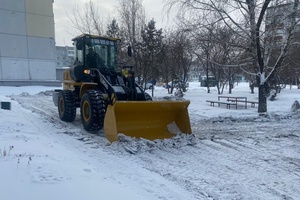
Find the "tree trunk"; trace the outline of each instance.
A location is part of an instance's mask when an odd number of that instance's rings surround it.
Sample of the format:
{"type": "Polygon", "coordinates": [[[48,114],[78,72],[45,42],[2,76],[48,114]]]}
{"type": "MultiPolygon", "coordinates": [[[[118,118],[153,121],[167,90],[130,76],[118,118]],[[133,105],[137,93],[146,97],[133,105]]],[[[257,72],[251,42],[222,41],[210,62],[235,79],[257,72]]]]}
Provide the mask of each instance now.
{"type": "Polygon", "coordinates": [[[250,85],[251,94],[254,94],[254,90],[255,84],[254,82],[251,82],[250,85]]]}
{"type": "Polygon", "coordinates": [[[258,89],[258,93],[259,93],[258,95],[259,99],[258,112],[260,116],[265,116],[267,113],[267,89],[268,91],[267,86],[267,84],[262,84],[264,85],[259,84],[258,89]]]}
{"type": "Polygon", "coordinates": [[[229,85],[229,94],[232,94],[233,84],[230,80],[229,85]]]}

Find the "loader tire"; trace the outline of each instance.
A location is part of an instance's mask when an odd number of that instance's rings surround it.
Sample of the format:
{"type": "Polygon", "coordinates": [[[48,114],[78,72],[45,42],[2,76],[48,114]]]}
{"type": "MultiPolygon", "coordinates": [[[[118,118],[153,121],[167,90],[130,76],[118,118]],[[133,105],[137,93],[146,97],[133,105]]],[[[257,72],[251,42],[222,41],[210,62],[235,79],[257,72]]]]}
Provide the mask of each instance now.
{"type": "Polygon", "coordinates": [[[75,96],[72,91],[68,90],[63,90],[59,93],[58,100],[58,110],[59,116],[61,120],[67,122],[73,122],[76,116],[76,109],[75,96]]]}
{"type": "Polygon", "coordinates": [[[145,100],[148,101],[152,101],[152,97],[147,93],[143,94],[145,95],[145,100]]]}
{"type": "Polygon", "coordinates": [[[88,131],[96,131],[102,129],[103,127],[104,120],[106,109],[105,101],[104,100],[103,95],[100,91],[92,90],[88,90],[83,96],[81,100],[80,109],[81,107],[81,119],[84,129],[88,131]]]}

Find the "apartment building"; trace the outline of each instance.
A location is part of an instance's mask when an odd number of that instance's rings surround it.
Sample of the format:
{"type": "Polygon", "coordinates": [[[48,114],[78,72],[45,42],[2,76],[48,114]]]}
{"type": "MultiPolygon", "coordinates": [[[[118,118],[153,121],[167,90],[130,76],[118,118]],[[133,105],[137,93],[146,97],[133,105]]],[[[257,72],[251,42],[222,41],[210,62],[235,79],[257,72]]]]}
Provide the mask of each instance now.
{"type": "Polygon", "coordinates": [[[74,47],[64,46],[56,46],[56,54],[55,52],[56,59],[56,68],[60,68],[69,67],[73,66],[74,62],[74,47]]]}
{"type": "Polygon", "coordinates": [[[22,86],[23,85],[57,85],[56,77],[55,54],[55,39],[53,5],[53,0],[0,0],[0,81],[0,85],[22,86]]]}
{"type": "MultiPolygon", "coordinates": [[[[294,4],[292,3],[284,3],[286,4],[274,5],[276,6],[271,6],[267,9],[266,16],[265,26],[266,34],[266,40],[267,44],[271,45],[274,47],[279,47],[279,49],[282,45],[282,42],[286,40],[288,35],[288,30],[291,25],[291,17],[292,17],[291,13],[293,9],[294,4]]],[[[299,40],[300,26],[298,22],[295,28],[295,33],[294,40],[298,38],[299,40]]],[[[296,13],[296,21],[298,21],[299,23],[300,17],[300,13],[296,13]]]]}
{"type": "Polygon", "coordinates": [[[56,46],[56,54],[55,52],[56,60],[56,79],[62,81],[63,79],[63,74],[64,70],[68,68],[73,66],[75,59],[74,60],[75,49],[74,47],[64,46],[56,46]]]}

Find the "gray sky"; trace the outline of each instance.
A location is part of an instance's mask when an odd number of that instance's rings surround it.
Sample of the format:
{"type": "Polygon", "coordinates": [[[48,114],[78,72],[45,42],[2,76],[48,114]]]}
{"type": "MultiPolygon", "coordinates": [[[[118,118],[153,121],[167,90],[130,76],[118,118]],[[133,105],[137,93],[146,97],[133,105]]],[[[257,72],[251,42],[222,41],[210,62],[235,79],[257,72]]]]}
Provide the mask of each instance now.
{"type": "MultiPolygon", "coordinates": [[[[71,39],[80,33],[73,29],[70,23],[68,16],[72,16],[72,11],[75,5],[75,1],[79,5],[84,6],[84,3],[88,0],[54,0],[53,9],[54,9],[55,31],[56,45],[61,46],[71,46],[72,44],[71,39]]],[[[163,7],[165,0],[143,0],[143,2],[146,13],[147,21],[153,18],[156,22],[156,28],[164,28],[170,24],[172,20],[167,20],[167,17],[163,9],[163,7]]],[[[107,20],[113,18],[116,12],[115,8],[117,0],[93,0],[99,3],[98,7],[102,17],[105,19],[105,26],[107,20]]]]}

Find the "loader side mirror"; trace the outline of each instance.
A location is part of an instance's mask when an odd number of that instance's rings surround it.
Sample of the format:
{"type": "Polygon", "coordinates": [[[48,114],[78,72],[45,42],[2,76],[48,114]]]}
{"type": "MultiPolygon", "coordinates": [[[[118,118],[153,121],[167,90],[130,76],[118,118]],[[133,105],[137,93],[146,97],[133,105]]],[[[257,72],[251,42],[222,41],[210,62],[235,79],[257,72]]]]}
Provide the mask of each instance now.
{"type": "Polygon", "coordinates": [[[132,57],[132,50],[131,46],[128,46],[127,52],[129,57],[132,57]]]}

